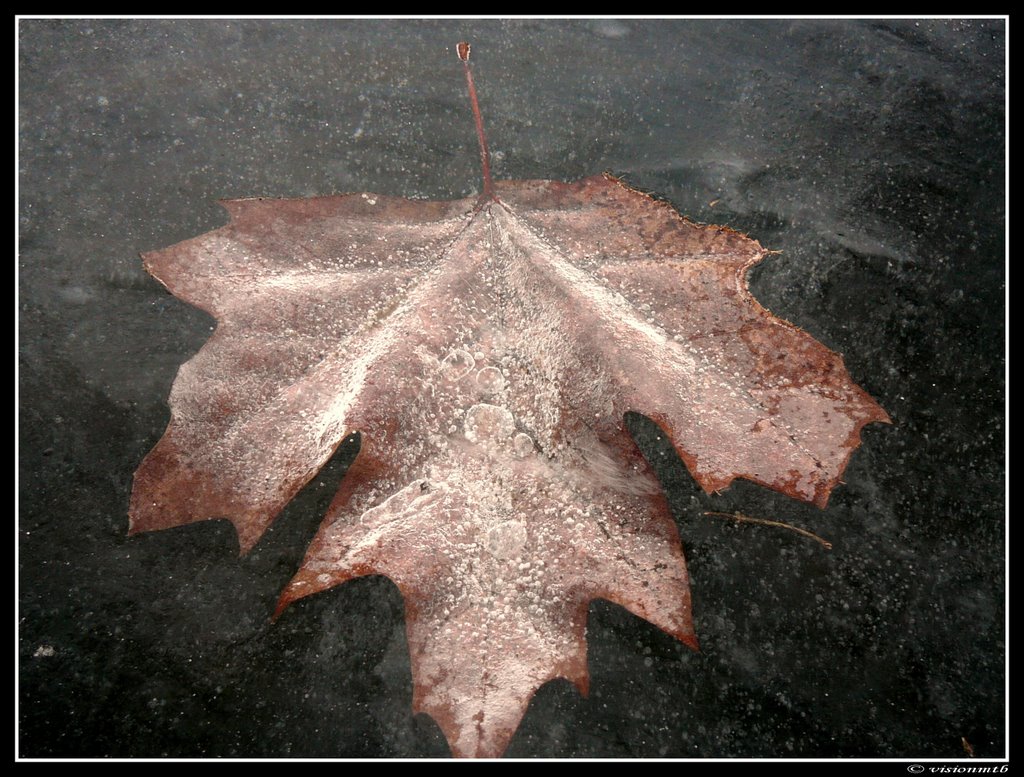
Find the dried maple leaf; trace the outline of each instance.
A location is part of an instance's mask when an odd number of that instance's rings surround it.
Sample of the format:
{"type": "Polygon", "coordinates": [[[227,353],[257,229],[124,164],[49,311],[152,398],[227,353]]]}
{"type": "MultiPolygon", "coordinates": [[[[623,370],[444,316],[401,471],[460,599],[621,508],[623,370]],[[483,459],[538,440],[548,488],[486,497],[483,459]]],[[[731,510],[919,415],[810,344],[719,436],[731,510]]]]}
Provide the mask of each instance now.
{"type": "Polygon", "coordinates": [[[686,567],[674,522],[654,480],[622,423],[626,411],[641,411],[662,425],[701,487],[715,492],[739,476],[824,507],[866,423],[888,420],[883,410],[850,380],[840,357],[759,306],[746,289],[745,273],[767,253],[757,242],[729,229],[695,225],[664,205],[606,175],[571,184],[546,181],[491,182],[482,127],[474,100],[486,176],[483,197],[452,202],[424,202],[362,194],[295,200],[225,201],[231,222],[221,229],[144,257],[147,269],[173,293],[217,318],[216,334],[180,371],[171,393],[172,423],[136,473],[131,505],[132,533],[222,517],[232,520],[245,553],[349,433],[360,432],[362,448],[278,608],[356,577],[381,573],[396,582],[405,600],[416,708],[437,720],[457,756],[501,755],[539,685],[562,676],[587,692],[585,625],[590,600],[610,599],[696,648],[686,567]]]}

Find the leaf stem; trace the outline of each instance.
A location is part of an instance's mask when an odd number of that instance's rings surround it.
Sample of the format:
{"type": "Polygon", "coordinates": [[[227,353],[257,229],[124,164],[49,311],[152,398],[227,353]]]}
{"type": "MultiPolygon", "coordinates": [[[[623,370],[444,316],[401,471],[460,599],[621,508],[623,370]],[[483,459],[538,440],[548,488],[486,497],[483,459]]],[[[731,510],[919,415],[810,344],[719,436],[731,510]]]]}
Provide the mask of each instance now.
{"type": "Polygon", "coordinates": [[[764,525],[785,528],[795,532],[818,542],[827,550],[832,550],[832,544],[823,538],[807,530],[782,522],[748,516],[738,512],[732,513],[713,511],[705,511],[704,514],[708,516],[715,516],[733,519],[737,521],[764,525]]]}
{"type": "Polygon", "coordinates": [[[468,91],[475,122],[480,148],[483,182],[482,200],[496,200],[493,189],[490,167],[490,157],[480,109],[469,62],[471,48],[469,43],[459,42],[456,47],[457,54],[463,65],[466,77],[468,91]]]}

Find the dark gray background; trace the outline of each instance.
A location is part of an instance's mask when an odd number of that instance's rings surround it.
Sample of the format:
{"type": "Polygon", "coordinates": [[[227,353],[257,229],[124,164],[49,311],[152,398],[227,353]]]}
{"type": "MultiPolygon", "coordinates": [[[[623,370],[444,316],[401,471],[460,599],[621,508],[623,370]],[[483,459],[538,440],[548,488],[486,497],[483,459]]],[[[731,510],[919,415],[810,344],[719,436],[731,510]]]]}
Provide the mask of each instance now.
{"type": "Polygon", "coordinates": [[[770,309],[844,354],[850,372],[892,415],[894,426],[872,425],[825,512],[742,482],[716,498],[700,494],[673,452],[662,449],[641,420],[630,421],[666,484],[689,558],[702,653],[696,654],[618,607],[597,601],[589,618],[591,697],[584,700],[564,681],[540,689],[509,749],[510,756],[768,756],[963,757],[962,736],[984,757],[1003,754],[1004,34],[1003,21],[475,21],[21,21],[20,29],[20,748],[23,756],[444,756],[448,748],[433,720],[410,715],[411,687],[399,591],[384,578],[364,578],[295,605],[273,626],[268,619],[278,592],[293,573],[345,466],[335,460],[288,509],[250,557],[239,560],[233,530],[222,520],[127,539],[127,509],[132,473],[169,420],[165,401],[176,370],[208,338],[213,321],[172,297],[143,271],[138,255],[222,225],[217,198],[365,191],[443,199],[469,195],[479,187],[475,136],[453,43],[470,39],[498,177],[566,179],[611,171],[702,221],[727,224],[780,251],[751,273],[754,293],[770,309]],[[701,515],[705,509],[737,510],[813,528],[836,543],[832,552],[784,530],[733,524],[701,515]]]}

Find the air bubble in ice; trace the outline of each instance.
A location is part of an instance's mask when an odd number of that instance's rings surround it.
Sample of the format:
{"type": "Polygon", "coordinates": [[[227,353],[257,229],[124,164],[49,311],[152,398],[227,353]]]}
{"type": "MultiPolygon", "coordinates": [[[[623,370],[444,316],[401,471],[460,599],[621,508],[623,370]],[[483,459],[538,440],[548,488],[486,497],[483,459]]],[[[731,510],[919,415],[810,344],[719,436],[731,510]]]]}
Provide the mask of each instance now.
{"type": "Polygon", "coordinates": [[[479,387],[487,394],[494,394],[499,392],[504,388],[505,380],[500,370],[494,367],[485,367],[478,372],[476,378],[479,387]]]}
{"type": "Polygon", "coordinates": [[[441,361],[440,368],[442,376],[446,379],[454,382],[460,380],[471,372],[475,366],[475,361],[472,355],[468,351],[461,349],[454,349],[441,361]]]}
{"type": "Polygon", "coordinates": [[[475,443],[480,444],[491,442],[496,442],[507,439],[515,429],[514,419],[510,411],[505,408],[484,403],[480,403],[472,406],[466,413],[464,425],[464,431],[466,438],[475,443]]]}
{"type": "Polygon", "coordinates": [[[521,459],[526,457],[533,453],[534,447],[534,440],[527,434],[523,433],[519,433],[514,436],[512,444],[513,453],[516,457],[521,459]]]}

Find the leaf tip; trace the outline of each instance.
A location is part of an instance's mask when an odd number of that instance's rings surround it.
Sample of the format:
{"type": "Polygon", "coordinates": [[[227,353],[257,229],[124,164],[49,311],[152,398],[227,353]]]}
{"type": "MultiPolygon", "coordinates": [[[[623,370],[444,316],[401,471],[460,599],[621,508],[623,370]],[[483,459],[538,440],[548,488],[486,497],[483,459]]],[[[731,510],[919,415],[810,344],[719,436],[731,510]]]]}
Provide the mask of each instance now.
{"type": "Polygon", "coordinates": [[[270,617],[270,621],[272,624],[276,622],[278,618],[282,615],[284,611],[290,605],[290,600],[287,600],[283,594],[279,598],[270,617]]]}
{"type": "Polygon", "coordinates": [[[469,43],[463,41],[456,44],[456,51],[459,59],[463,62],[468,62],[470,57],[471,47],[469,43]]]}
{"type": "Polygon", "coordinates": [[[266,529],[266,522],[253,523],[255,522],[241,518],[230,517],[229,519],[236,529],[239,545],[239,557],[243,558],[251,552],[266,529]]]}
{"type": "Polygon", "coordinates": [[[665,629],[666,633],[675,638],[695,652],[700,653],[701,649],[696,635],[696,631],[692,620],[692,616],[688,609],[685,621],[681,626],[671,629],[665,629]]]}
{"type": "Polygon", "coordinates": [[[574,678],[570,678],[570,680],[583,698],[589,698],[589,672],[585,670],[574,678]]]}

